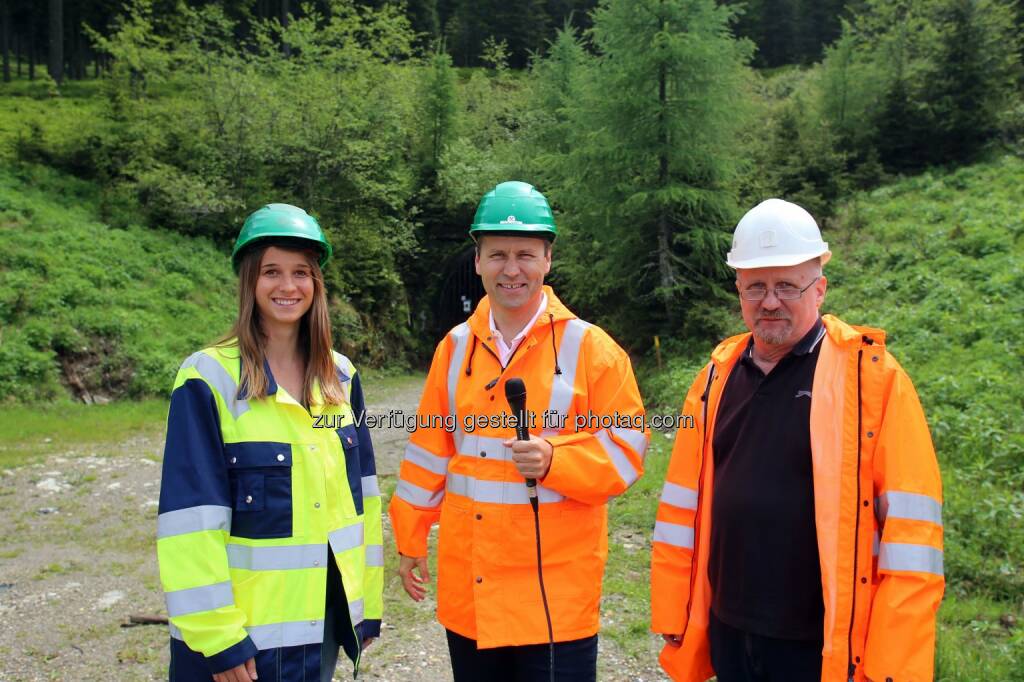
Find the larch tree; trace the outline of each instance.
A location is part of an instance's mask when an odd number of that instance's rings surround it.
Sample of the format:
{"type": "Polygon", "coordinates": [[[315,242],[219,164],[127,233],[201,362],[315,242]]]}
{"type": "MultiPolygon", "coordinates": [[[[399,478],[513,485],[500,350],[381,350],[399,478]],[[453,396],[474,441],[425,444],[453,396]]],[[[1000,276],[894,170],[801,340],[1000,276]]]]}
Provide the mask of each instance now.
{"type": "Polygon", "coordinates": [[[588,69],[575,101],[563,103],[572,139],[561,165],[555,195],[565,214],[570,246],[563,252],[564,272],[575,281],[574,290],[587,293],[583,305],[628,331],[633,343],[648,341],[651,334],[679,330],[687,313],[698,302],[721,292],[727,236],[737,213],[734,182],[741,163],[737,131],[744,121],[750,43],[734,39],[730,29],[732,10],[711,0],[604,0],[596,11],[590,36],[598,54],[588,69]]]}

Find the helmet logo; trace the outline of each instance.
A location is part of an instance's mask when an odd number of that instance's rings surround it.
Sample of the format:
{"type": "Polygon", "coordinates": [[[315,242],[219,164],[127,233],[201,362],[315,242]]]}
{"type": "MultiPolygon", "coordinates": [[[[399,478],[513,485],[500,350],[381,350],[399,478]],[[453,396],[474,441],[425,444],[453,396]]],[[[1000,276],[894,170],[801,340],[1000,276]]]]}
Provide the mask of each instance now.
{"type": "Polygon", "coordinates": [[[499,221],[499,224],[516,224],[520,225],[524,223],[519,220],[513,215],[509,215],[506,219],[499,221]]]}
{"type": "Polygon", "coordinates": [[[774,230],[765,230],[759,233],[759,244],[761,248],[768,248],[777,246],[776,233],[774,230]]]}

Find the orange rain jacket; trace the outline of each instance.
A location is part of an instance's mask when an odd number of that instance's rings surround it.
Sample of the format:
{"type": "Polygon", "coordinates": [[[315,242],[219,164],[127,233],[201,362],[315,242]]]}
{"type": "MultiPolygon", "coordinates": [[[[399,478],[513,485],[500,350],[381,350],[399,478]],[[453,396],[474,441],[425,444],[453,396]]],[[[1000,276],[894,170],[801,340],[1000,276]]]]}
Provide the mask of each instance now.
{"type": "Polygon", "coordinates": [[[601,584],[607,552],[606,501],[626,490],[642,473],[642,461],[648,443],[641,400],[628,356],[604,331],[577,318],[545,287],[548,304],[503,371],[489,333],[489,300],[485,296],[468,321],[455,327],[437,346],[418,411],[418,428],[410,437],[389,511],[399,552],[408,556],[426,556],[429,526],[440,520],[438,559],[438,618],[444,627],[478,642],[478,648],[544,643],[549,640],[538,580],[534,520],[524,484],[502,442],[514,436],[504,389],[507,378],[522,377],[527,388],[527,409],[537,417],[530,430],[555,446],[548,475],[538,481],[543,571],[555,642],[590,637],[598,631],[601,584]],[[558,425],[553,412],[565,417],[564,428],[545,428],[543,413],[548,412],[549,427],[558,425]],[[457,428],[450,431],[437,423],[448,416],[457,428]]]}
{"type": "MultiPolygon", "coordinates": [[[[810,422],[816,521],[824,604],[822,681],[924,682],[932,680],[936,613],[944,590],[941,480],[925,417],[909,377],[884,347],[884,331],[851,326],[828,314],[823,318],[826,329],[813,381],[810,422]]],[[[711,362],[699,373],[686,398],[682,413],[695,416],[696,428],[679,430],[657,514],[652,561],[652,629],[660,634],[683,634],[682,647],[664,646],[659,662],[675,681],[702,682],[712,676],[707,631],[712,592],[707,575],[712,501],[713,454],[712,438],[718,406],[727,377],[747,345],[750,333],[727,339],[713,352],[711,362]]]]}

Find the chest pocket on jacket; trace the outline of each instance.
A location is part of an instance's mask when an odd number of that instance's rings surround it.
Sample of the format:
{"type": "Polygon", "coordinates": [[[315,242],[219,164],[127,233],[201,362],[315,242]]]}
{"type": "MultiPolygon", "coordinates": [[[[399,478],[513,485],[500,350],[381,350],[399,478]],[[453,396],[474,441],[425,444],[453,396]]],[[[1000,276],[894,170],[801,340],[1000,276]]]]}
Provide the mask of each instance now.
{"type": "Polygon", "coordinates": [[[258,539],[291,537],[293,531],[292,486],[292,446],[286,443],[266,442],[242,442],[225,444],[232,510],[231,535],[235,537],[258,539]]]}

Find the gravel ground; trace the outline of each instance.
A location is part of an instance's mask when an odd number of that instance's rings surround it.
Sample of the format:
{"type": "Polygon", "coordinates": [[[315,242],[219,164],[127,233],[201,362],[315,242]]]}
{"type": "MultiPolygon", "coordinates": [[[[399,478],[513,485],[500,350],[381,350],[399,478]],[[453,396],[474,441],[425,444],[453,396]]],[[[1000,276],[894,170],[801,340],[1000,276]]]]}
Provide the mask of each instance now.
{"type": "MultiPolygon", "coordinates": [[[[0,479],[0,681],[74,680],[121,681],[166,679],[167,634],[165,625],[128,625],[131,615],[165,616],[155,560],[155,527],[158,501],[162,434],[141,435],[118,445],[73,450],[49,457],[44,462],[4,471],[0,479]]],[[[444,632],[434,619],[432,598],[415,605],[405,596],[394,570],[394,552],[388,552],[384,634],[363,656],[359,679],[382,681],[451,681],[444,632]]],[[[599,663],[601,680],[664,681],[656,665],[656,642],[651,642],[651,656],[640,662],[622,654],[608,638],[601,640],[599,663]]],[[[370,412],[385,415],[391,410],[412,414],[418,401],[422,376],[402,381],[387,381],[382,389],[367,388],[370,412]]],[[[380,477],[395,476],[407,435],[401,427],[373,431],[380,477]]],[[[351,669],[342,664],[335,679],[350,679],[351,669]]],[[[385,545],[390,545],[390,530],[385,519],[385,545]]]]}

